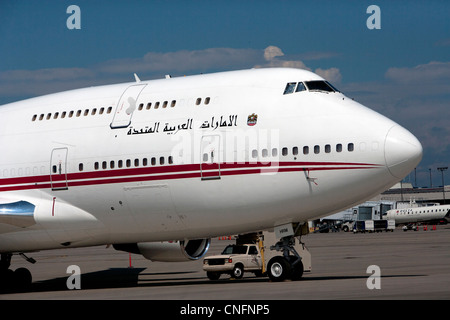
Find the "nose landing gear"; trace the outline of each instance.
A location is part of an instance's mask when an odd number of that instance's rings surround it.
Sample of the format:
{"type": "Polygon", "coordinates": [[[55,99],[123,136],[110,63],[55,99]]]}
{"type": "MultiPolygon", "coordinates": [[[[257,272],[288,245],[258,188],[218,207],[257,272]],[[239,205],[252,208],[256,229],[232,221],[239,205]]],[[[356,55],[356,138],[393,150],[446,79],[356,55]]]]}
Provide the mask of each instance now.
{"type": "Polygon", "coordinates": [[[283,256],[275,256],[269,261],[267,269],[268,275],[271,280],[275,282],[279,282],[288,279],[294,280],[298,280],[302,277],[304,270],[302,259],[294,247],[295,243],[295,236],[289,236],[283,238],[273,246],[270,247],[271,250],[282,251],[283,256]],[[292,252],[292,255],[288,254],[292,252]]]}

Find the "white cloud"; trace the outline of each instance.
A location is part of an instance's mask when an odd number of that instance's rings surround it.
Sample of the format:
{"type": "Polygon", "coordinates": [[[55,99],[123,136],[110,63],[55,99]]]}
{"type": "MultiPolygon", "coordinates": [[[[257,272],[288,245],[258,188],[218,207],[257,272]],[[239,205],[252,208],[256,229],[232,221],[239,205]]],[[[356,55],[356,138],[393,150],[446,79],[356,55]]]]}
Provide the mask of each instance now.
{"type": "Polygon", "coordinates": [[[137,72],[141,73],[148,72],[173,72],[202,71],[210,69],[249,68],[255,60],[261,60],[262,58],[259,50],[249,49],[219,48],[210,48],[202,50],[184,50],[173,52],[162,53],[156,52],[149,52],[140,58],[134,59],[119,59],[105,62],[98,67],[101,71],[107,73],[124,73],[137,72]]]}
{"type": "MultiPolygon", "coordinates": [[[[162,77],[166,74],[183,74],[264,67],[282,67],[312,70],[300,59],[301,55],[291,55],[289,59],[279,47],[271,45],[262,50],[252,49],[218,48],[210,48],[199,50],[183,50],[163,53],[159,52],[149,52],[138,58],[125,58],[106,61],[86,68],[57,68],[33,70],[15,70],[0,72],[0,80],[3,84],[0,88],[0,97],[33,96],[77,88],[117,82],[133,81],[133,73],[137,73],[142,80],[162,77]]],[[[331,82],[339,82],[342,77],[338,68],[320,69],[315,71],[331,82]]],[[[311,56],[318,57],[321,53],[315,53],[311,56]]]]}
{"type": "Polygon", "coordinates": [[[280,56],[284,56],[284,54],[281,49],[275,46],[268,46],[264,51],[264,58],[266,61],[270,61],[274,59],[275,57],[280,56]]]}
{"type": "Polygon", "coordinates": [[[80,68],[47,68],[49,69],[27,70],[14,70],[2,72],[0,74],[0,80],[5,81],[31,81],[35,82],[44,81],[63,81],[72,79],[87,78],[91,78],[95,75],[91,70],[80,68]]]}
{"type": "Polygon", "coordinates": [[[419,65],[412,68],[389,68],[385,74],[386,78],[400,83],[416,83],[433,82],[443,80],[450,80],[450,62],[439,62],[433,61],[426,64],[419,65]]]}
{"type": "Polygon", "coordinates": [[[339,69],[337,68],[323,69],[319,68],[315,70],[315,73],[322,77],[328,81],[332,83],[340,83],[342,79],[342,76],[339,69]]]}
{"type": "MultiPolygon", "coordinates": [[[[268,46],[264,51],[264,58],[267,62],[262,65],[257,65],[254,67],[279,67],[294,68],[303,69],[311,71],[311,68],[307,67],[303,61],[299,59],[295,60],[284,59],[285,55],[279,47],[273,46],[268,46]]],[[[319,68],[315,70],[315,74],[316,73],[325,79],[331,82],[336,83],[340,83],[342,79],[342,76],[338,68],[332,67],[334,68],[324,69],[319,68]]],[[[314,55],[317,56],[318,52],[314,55]]],[[[328,57],[330,55],[324,55],[328,57]]]]}

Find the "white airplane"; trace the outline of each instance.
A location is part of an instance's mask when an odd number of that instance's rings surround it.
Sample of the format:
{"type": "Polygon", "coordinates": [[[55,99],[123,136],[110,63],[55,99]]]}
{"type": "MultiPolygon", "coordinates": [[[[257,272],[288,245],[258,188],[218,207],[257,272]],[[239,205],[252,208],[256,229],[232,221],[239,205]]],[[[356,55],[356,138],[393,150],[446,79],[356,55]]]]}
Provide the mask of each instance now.
{"type": "Polygon", "coordinates": [[[399,209],[394,209],[387,211],[386,215],[386,219],[391,219],[395,220],[396,225],[405,225],[412,224],[429,222],[430,223],[437,223],[444,220],[446,222],[450,221],[450,205],[436,205],[432,206],[414,207],[409,208],[399,209]]]}
{"type": "MultiPolygon", "coordinates": [[[[12,274],[10,267],[12,255],[42,250],[113,244],[116,249],[139,253],[152,260],[175,261],[200,258],[208,249],[211,237],[277,228],[289,224],[299,224],[346,209],[384,191],[407,175],[422,159],[422,145],[411,133],[396,123],[345,96],[316,74],[300,69],[271,68],[224,72],[211,74],[143,81],[136,76],[136,82],[74,90],[25,100],[0,107],[0,264],[3,274],[12,274]]],[[[31,282],[31,275],[27,269],[21,268],[15,271],[21,282],[31,282]]]]}

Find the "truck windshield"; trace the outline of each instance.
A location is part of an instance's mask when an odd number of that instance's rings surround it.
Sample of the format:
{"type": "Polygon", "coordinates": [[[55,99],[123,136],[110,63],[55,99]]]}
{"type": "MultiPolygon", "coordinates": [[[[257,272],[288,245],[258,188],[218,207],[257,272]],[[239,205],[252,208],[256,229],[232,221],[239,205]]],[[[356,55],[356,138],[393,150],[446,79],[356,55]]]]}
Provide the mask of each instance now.
{"type": "Polygon", "coordinates": [[[223,254],[246,254],[247,250],[247,246],[234,245],[230,245],[226,247],[222,253],[223,254]]]}

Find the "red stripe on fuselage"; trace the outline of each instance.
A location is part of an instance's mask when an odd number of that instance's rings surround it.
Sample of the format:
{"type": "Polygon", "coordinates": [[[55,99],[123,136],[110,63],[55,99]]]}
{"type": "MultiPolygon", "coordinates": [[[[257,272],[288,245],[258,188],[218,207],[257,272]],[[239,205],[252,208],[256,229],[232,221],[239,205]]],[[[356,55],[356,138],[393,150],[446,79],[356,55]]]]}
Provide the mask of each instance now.
{"type": "MultiPolygon", "coordinates": [[[[66,175],[46,175],[0,179],[0,191],[6,191],[56,188],[66,186],[66,178],[69,187],[132,182],[172,179],[201,178],[200,164],[187,164],[185,165],[175,165],[109,170],[104,170],[84,172],[70,173],[66,175]]],[[[204,174],[213,171],[220,172],[221,176],[241,175],[274,172],[313,171],[326,170],[337,170],[370,169],[381,167],[382,165],[363,163],[316,162],[268,162],[266,163],[256,162],[254,163],[221,163],[219,170],[216,165],[209,168],[206,164],[202,166],[204,174]]]]}

